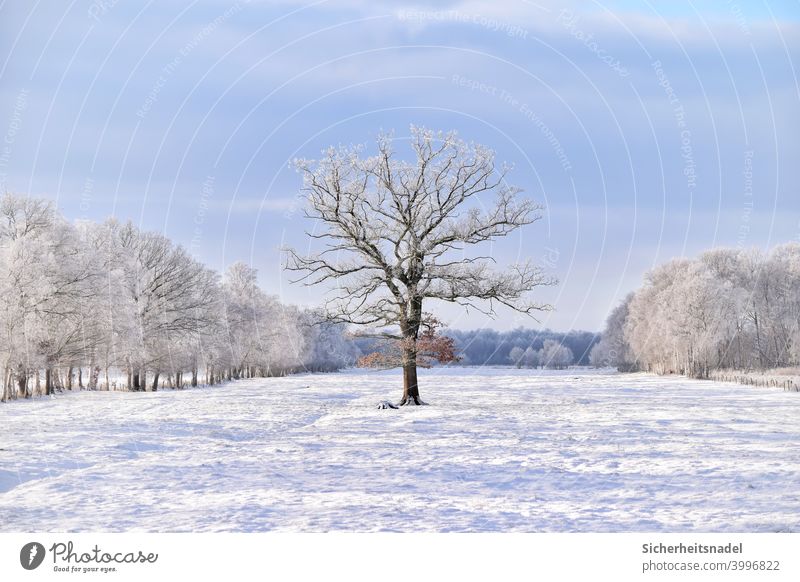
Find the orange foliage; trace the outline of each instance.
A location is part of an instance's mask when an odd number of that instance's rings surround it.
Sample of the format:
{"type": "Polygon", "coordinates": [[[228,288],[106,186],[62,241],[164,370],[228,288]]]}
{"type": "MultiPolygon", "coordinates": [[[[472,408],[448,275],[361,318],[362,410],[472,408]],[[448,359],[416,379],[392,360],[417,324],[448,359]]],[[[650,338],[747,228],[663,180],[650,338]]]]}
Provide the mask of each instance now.
{"type": "Polygon", "coordinates": [[[454,340],[450,337],[437,333],[443,324],[436,318],[427,314],[421,325],[421,331],[416,341],[409,339],[401,340],[393,339],[387,340],[381,350],[365,355],[358,359],[356,366],[374,368],[390,368],[402,365],[404,348],[412,349],[416,348],[416,361],[418,367],[429,368],[436,362],[444,364],[459,361],[460,357],[456,354],[454,340]]]}

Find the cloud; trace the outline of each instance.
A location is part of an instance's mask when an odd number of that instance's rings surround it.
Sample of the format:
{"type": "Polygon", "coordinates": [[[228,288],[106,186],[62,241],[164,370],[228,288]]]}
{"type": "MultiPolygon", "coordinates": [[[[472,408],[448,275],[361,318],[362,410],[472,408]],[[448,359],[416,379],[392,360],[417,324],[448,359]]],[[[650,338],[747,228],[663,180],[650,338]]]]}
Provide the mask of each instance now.
{"type": "MultiPolygon", "coordinates": [[[[498,158],[517,164],[512,180],[550,208],[546,222],[531,231],[531,245],[557,244],[565,258],[575,246],[579,268],[569,277],[576,290],[588,287],[602,243],[624,255],[632,245],[637,269],[664,248],[686,249],[714,243],[736,244],[741,211],[743,152],[751,148],[758,209],[748,241],[757,244],[796,236],[798,227],[782,217],[797,215],[800,166],[792,162],[800,151],[800,101],[795,66],[800,48],[797,9],[742,2],[661,3],[656,12],[646,3],[618,0],[601,4],[480,0],[392,2],[383,0],[308,3],[300,0],[241,2],[241,8],[220,20],[235,2],[205,0],[195,3],[114,4],[95,21],[87,16],[86,5],[42,1],[39,8],[3,5],[0,44],[9,62],[0,92],[0,135],[14,119],[14,99],[24,87],[29,99],[4,172],[15,191],[52,192],[68,216],[81,217],[81,196],[88,179],[93,180],[92,219],[112,211],[157,229],[167,224],[180,243],[180,226],[197,211],[202,182],[210,175],[217,177],[203,233],[210,253],[217,252],[216,230],[226,230],[229,242],[258,223],[258,236],[299,236],[305,227],[295,197],[301,179],[286,167],[294,156],[316,157],[327,144],[369,142],[381,127],[404,134],[411,122],[449,130],[497,149],[498,158]],[[689,193],[681,150],[683,129],[688,129],[697,187],[689,193]],[[652,63],[658,60],[671,89],[667,92],[652,63]],[[141,118],[135,114],[146,102],[149,108],[141,118]],[[717,240],[712,225],[721,224],[717,240]],[[559,147],[570,163],[560,161],[559,147]]],[[[260,242],[259,261],[278,264],[272,239],[260,242]]],[[[567,322],[571,304],[566,298],[554,320],[567,322]]]]}

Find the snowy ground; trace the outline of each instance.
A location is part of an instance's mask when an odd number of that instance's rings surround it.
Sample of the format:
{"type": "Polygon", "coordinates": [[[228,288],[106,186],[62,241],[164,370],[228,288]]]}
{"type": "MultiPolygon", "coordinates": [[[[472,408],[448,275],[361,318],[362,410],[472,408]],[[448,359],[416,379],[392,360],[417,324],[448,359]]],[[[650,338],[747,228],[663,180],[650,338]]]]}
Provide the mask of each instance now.
{"type": "Polygon", "coordinates": [[[358,372],[243,381],[222,387],[152,393],[81,393],[0,406],[0,531],[316,531],[339,530],[366,531],[800,531],[800,394],[773,389],[639,375],[617,375],[583,371],[544,372],[504,369],[456,369],[421,373],[422,395],[432,406],[389,410],[375,409],[379,400],[399,398],[399,373],[358,372]]]}

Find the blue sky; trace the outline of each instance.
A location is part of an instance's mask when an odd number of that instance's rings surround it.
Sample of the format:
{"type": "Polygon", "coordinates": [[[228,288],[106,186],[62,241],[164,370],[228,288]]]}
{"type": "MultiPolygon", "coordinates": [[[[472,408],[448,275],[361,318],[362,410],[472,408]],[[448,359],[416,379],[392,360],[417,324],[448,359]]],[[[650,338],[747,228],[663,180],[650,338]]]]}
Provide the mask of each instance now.
{"type": "MultiPolygon", "coordinates": [[[[219,271],[237,259],[259,267],[262,286],[291,303],[318,304],[322,290],[292,286],[281,272],[280,245],[307,246],[297,195],[301,179],[287,163],[296,156],[315,157],[328,144],[370,142],[380,130],[393,130],[401,141],[412,124],[459,132],[462,137],[492,146],[500,159],[515,165],[509,180],[546,206],[544,219],[490,249],[500,266],[527,256],[539,261],[562,281],[539,296],[557,306],[540,324],[556,329],[600,329],[608,311],[657,263],[717,246],[767,247],[800,237],[800,74],[795,70],[800,44],[798,2],[505,2],[475,1],[414,3],[348,0],[339,2],[251,1],[141,2],[97,1],[0,3],[0,188],[54,199],[68,218],[102,220],[111,214],[168,234],[219,271]]],[[[502,329],[536,323],[503,311],[495,322],[445,305],[439,313],[455,328],[490,326],[502,329]]]]}

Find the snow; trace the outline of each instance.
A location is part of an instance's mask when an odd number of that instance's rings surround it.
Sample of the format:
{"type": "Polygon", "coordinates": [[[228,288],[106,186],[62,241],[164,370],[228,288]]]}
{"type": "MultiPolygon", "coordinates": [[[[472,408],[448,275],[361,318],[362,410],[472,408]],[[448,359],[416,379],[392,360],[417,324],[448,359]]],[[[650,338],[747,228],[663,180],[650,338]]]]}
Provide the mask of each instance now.
{"type": "Polygon", "coordinates": [[[543,371],[488,368],[456,368],[421,371],[421,395],[431,405],[382,411],[375,406],[385,398],[400,399],[400,372],[349,371],[344,373],[247,380],[216,387],[152,393],[84,392],[0,406],[4,438],[0,447],[0,530],[7,531],[543,531],[800,532],[800,394],[771,389],[639,374],[623,375],[585,370],[543,371]]]}

